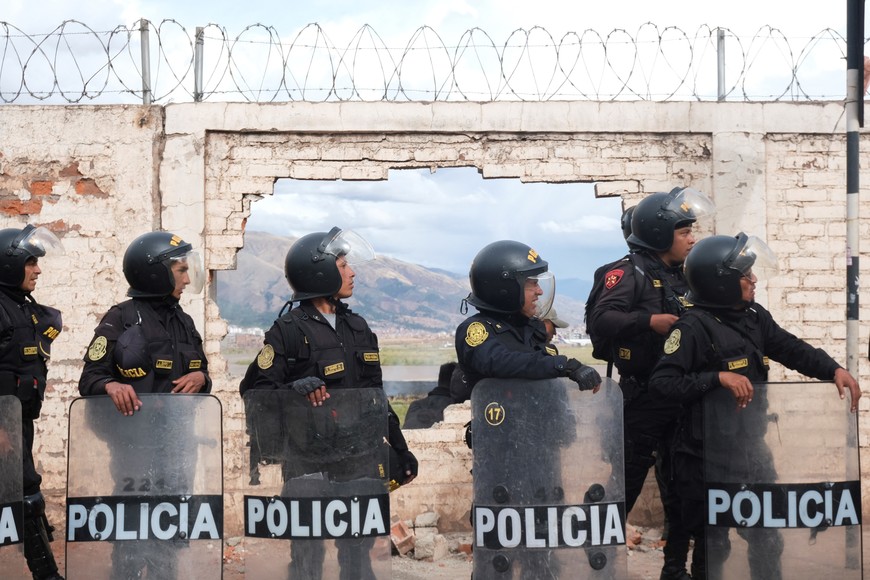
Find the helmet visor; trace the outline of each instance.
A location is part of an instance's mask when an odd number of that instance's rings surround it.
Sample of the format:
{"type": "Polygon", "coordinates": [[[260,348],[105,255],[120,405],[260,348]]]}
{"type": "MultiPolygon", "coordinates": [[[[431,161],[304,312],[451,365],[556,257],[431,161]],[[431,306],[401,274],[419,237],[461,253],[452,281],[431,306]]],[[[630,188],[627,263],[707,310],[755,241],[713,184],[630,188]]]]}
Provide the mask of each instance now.
{"type": "Polygon", "coordinates": [[[665,208],[681,216],[686,220],[696,220],[711,216],[715,213],[715,206],[713,202],[707,195],[692,188],[684,188],[673,197],[665,208]]]}
{"type": "Polygon", "coordinates": [[[525,280],[530,281],[540,287],[543,293],[537,296],[537,300],[535,303],[535,310],[534,317],[542,320],[551,309],[554,301],[555,293],[555,276],[550,272],[544,272],[538,275],[530,276],[525,280]]]}
{"type": "Polygon", "coordinates": [[[35,257],[42,257],[49,253],[53,255],[63,255],[65,252],[62,243],[54,233],[42,226],[38,227],[26,226],[22,232],[22,238],[13,244],[20,250],[35,257]]]}
{"type": "Polygon", "coordinates": [[[754,235],[748,236],[742,232],[737,236],[738,244],[734,251],[726,260],[725,265],[739,271],[744,275],[754,274],[760,277],[770,277],[778,272],[778,260],[776,255],[764,241],[754,235]]]}
{"type": "Polygon", "coordinates": [[[198,252],[194,251],[190,251],[182,255],[169,258],[170,271],[174,271],[172,266],[178,263],[182,263],[187,265],[187,269],[186,273],[189,277],[189,283],[184,291],[199,294],[202,290],[205,283],[205,276],[202,258],[198,252]]]}
{"type": "Polygon", "coordinates": [[[333,228],[332,237],[324,246],[323,253],[335,256],[336,258],[344,256],[349,264],[355,265],[372,260],[376,257],[371,244],[359,235],[351,230],[338,230],[336,233],[337,228],[333,228]]]}

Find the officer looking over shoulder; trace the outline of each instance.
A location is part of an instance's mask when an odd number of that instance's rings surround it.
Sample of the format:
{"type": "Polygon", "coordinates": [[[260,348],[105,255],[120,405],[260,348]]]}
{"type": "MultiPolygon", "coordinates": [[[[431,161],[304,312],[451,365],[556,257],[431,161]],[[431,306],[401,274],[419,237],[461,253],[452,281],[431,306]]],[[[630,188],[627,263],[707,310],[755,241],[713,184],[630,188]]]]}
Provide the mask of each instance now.
{"type": "Polygon", "coordinates": [[[650,468],[660,462],[656,473],[668,527],[661,580],[687,580],[686,563],[690,537],[680,523],[679,502],[668,485],[670,466],[661,462],[670,457],[667,448],[679,411],[679,406],[652,396],[647,389],[648,378],[661,353],[666,335],[684,308],[685,283],[680,268],[695,243],[692,226],[699,218],[712,214],[714,206],[706,195],[689,188],[676,188],[668,193],[653,193],[639,202],[631,214],[631,233],[626,240],[633,251],[604,275],[604,289],[589,315],[590,334],[609,339],[609,357],[618,370],[624,401],[624,421],[626,513],[630,512],[640,494],[650,468]]]}
{"type": "Polygon", "coordinates": [[[597,390],[602,380],[596,370],[564,355],[558,355],[553,348],[547,346],[547,332],[541,319],[550,309],[554,298],[555,282],[553,275],[548,272],[548,263],[527,245],[514,241],[498,241],[485,246],[474,259],[469,273],[471,293],[464,301],[480,310],[458,326],[455,337],[457,356],[469,390],[482,378],[514,378],[541,379],[567,377],[576,382],[581,390],[597,390]]]}
{"type": "MultiPolygon", "coordinates": [[[[649,389],[654,395],[683,405],[686,410],[682,415],[673,450],[675,481],[683,506],[684,523],[695,538],[692,572],[692,580],[721,577],[721,570],[712,570],[707,561],[714,539],[705,534],[706,499],[704,492],[703,433],[700,429],[703,396],[722,387],[731,392],[739,408],[767,403],[755,396],[753,383],[768,380],[768,358],[815,379],[834,382],[841,400],[849,390],[851,412],[856,412],[861,394],[857,381],[824,351],[813,347],[780,327],[765,308],[755,302],[756,272],[775,269],[776,257],[766,244],[757,238],[741,233],[734,237],[718,235],[699,241],[685,261],[685,275],[690,290],[688,298],[692,305],[673,327],[664,346],[664,355],[649,378],[649,389]]],[[[779,557],[783,547],[781,540],[758,545],[750,542],[748,549],[750,571],[752,580],[775,580],[781,577],[779,557]]],[[[726,538],[716,538],[718,549],[727,549],[727,528],[716,528],[724,531],[726,538]]],[[[745,441],[734,441],[734,453],[739,456],[745,441]]]]}
{"type": "Polygon", "coordinates": [[[86,352],[84,368],[79,383],[79,391],[84,396],[108,394],[122,415],[131,416],[142,407],[137,393],[189,393],[210,392],[211,384],[201,338],[191,317],[182,310],[179,301],[184,290],[200,293],[204,282],[203,266],[199,254],[193,251],[191,245],[172,233],[157,231],[138,236],[128,247],[123,258],[123,272],[130,287],[127,294],[131,299],[114,306],[104,315],[86,352]]]}
{"type": "Polygon", "coordinates": [[[34,420],[39,417],[46,388],[47,365],[52,342],[62,330],[61,314],[59,310],[37,303],[32,296],[41,270],[37,260],[48,252],[61,253],[63,248],[56,236],[46,228],[29,225],[22,229],[11,228],[0,230],[0,395],[14,395],[20,400],[22,412],[23,442],[23,541],[25,558],[34,579],[61,579],[50,545],[52,530],[45,515],[45,501],[40,489],[42,478],[36,471],[33,455],[34,433],[34,420]]]}

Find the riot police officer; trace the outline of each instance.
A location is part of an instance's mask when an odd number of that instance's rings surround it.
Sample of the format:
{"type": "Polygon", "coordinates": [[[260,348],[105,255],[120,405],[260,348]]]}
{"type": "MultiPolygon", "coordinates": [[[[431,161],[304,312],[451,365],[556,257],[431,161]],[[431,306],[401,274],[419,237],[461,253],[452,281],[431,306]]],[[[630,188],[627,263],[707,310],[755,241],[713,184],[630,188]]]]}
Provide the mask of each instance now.
{"type": "Polygon", "coordinates": [[[23,469],[24,517],[22,535],[27,563],[34,579],[61,579],[50,545],[53,528],[48,523],[45,513],[45,501],[40,489],[41,475],[36,472],[33,454],[34,422],[39,416],[46,388],[47,362],[50,357],[51,344],[62,330],[61,314],[59,310],[37,303],[32,296],[41,270],[37,260],[49,251],[62,252],[61,243],[54,234],[45,228],[29,225],[22,229],[11,228],[0,230],[0,395],[13,395],[20,399],[22,411],[23,443],[23,469]]]}
{"type": "MultiPolygon", "coordinates": [[[[108,395],[124,418],[134,415],[142,406],[139,393],[188,394],[210,392],[211,384],[202,339],[191,317],[182,310],[179,301],[184,291],[201,292],[204,280],[203,266],[199,254],[179,236],[162,230],[139,235],[128,247],[123,258],[123,273],[129,285],[127,294],[130,299],[113,306],[102,318],[84,356],[84,366],[79,382],[79,390],[82,396],[108,395]]],[[[161,418],[176,434],[174,441],[163,441],[159,424],[155,425],[153,441],[130,441],[127,431],[106,423],[125,419],[92,415],[93,429],[102,436],[106,432],[111,456],[110,470],[115,481],[116,493],[120,493],[126,478],[135,477],[150,480],[150,473],[168,473],[163,485],[170,489],[187,489],[192,476],[192,470],[183,458],[196,456],[196,443],[193,437],[178,437],[179,425],[184,425],[186,417],[180,416],[168,406],[161,418]],[[138,448],[136,473],[131,473],[130,448],[138,448]]],[[[158,540],[147,540],[140,542],[115,542],[112,552],[113,575],[117,577],[139,577],[147,567],[149,578],[175,578],[178,552],[187,546],[182,542],[162,542],[158,540]]]]}
{"type": "Polygon", "coordinates": [[[713,204],[704,194],[688,188],[676,188],[668,193],[654,193],[640,201],[632,212],[630,233],[626,240],[632,252],[604,274],[604,289],[591,311],[589,319],[590,335],[608,339],[609,359],[618,369],[624,400],[624,423],[626,512],[630,512],[640,494],[650,468],[659,463],[656,472],[667,524],[667,542],[661,580],[687,580],[686,563],[690,539],[680,522],[679,503],[668,485],[670,466],[664,462],[670,455],[665,451],[679,411],[678,406],[651,396],[647,388],[649,375],[661,354],[665,336],[683,309],[683,298],[687,290],[681,271],[682,264],[695,242],[692,228],[696,220],[713,212],[713,204]]]}
{"type": "Polygon", "coordinates": [[[506,240],[491,243],[478,252],[472,263],[469,274],[471,293],[464,301],[478,309],[478,313],[468,318],[457,327],[455,343],[459,363],[469,392],[482,378],[515,378],[538,379],[568,377],[577,382],[581,390],[591,390],[600,386],[601,379],[595,369],[559,354],[548,345],[546,329],[541,319],[551,309],[555,291],[554,277],[548,270],[548,264],[531,247],[519,242],[506,240]]]}
{"type": "MultiPolygon", "coordinates": [[[[734,237],[718,235],[699,241],[685,261],[685,275],[690,291],[687,299],[693,304],[674,325],[664,345],[664,355],[649,378],[649,390],[655,395],[681,404],[687,409],[682,416],[673,449],[675,481],[683,506],[684,522],[695,538],[692,572],[693,580],[720,577],[719,571],[709,569],[706,558],[712,548],[727,551],[727,528],[719,529],[726,537],[708,537],[705,533],[706,500],[704,496],[703,435],[698,428],[704,395],[719,387],[731,391],[739,406],[766,405],[766,401],[755,398],[752,382],[767,381],[768,358],[819,380],[833,380],[842,399],[849,390],[852,411],[856,413],[861,393],[857,381],[824,351],[813,347],[780,327],[765,308],[755,302],[756,272],[773,268],[776,262],[774,253],[758,238],[741,233],[734,237]]],[[[778,557],[782,550],[781,538],[775,532],[770,542],[748,545],[750,570],[753,579],[774,580],[781,577],[778,557]]],[[[763,433],[758,441],[734,441],[736,445],[763,445],[763,433]]]]}
{"type": "MultiPolygon", "coordinates": [[[[265,335],[264,344],[256,359],[256,374],[249,388],[258,389],[289,389],[308,400],[315,407],[320,407],[333,391],[344,389],[383,388],[378,339],[364,318],[352,312],[342,300],[353,296],[355,274],[352,265],[374,259],[374,252],[370,244],[355,232],[334,227],[330,231],[312,233],[301,237],[290,248],[285,259],[285,276],[293,292],[290,303],[299,302],[297,306],[279,317],[265,335]]],[[[396,413],[389,407],[388,418],[388,438],[391,456],[390,477],[394,486],[410,483],[417,475],[417,460],[408,448],[396,413]]],[[[327,472],[331,479],[339,481],[373,476],[377,467],[374,458],[365,465],[365,455],[362,461],[313,465],[285,463],[282,467],[285,481],[311,473],[312,469],[327,472]]],[[[321,540],[300,540],[291,543],[290,577],[295,578],[316,578],[322,568],[324,550],[321,540]]],[[[342,569],[341,577],[372,578],[368,554],[374,539],[362,539],[357,545],[347,542],[338,543],[338,558],[342,569]]]]}

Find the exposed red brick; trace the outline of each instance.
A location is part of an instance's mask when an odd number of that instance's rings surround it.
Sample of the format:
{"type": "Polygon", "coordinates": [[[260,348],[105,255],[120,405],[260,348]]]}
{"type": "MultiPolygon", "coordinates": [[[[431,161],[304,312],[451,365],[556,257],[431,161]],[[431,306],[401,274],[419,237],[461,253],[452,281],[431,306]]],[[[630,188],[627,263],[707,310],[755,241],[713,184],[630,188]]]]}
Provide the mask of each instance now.
{"type": "Polygon", "coordinates": [[[79,177],[82,175],[80,171],[78,162],[74,162],[69,165],[61,170],[59,174],[62,177],[79,177]]]}
{"type": "Polygon", "coordinates": [[[1,212],[7,215],[32,215],[41,213],[42,204],[42,200],[38,199],[33,199],[26,201],[22,201],[17,199],[15,200],[0,200],[0,212],[1,212]]]}
{"type": "Polygon", "coordinates": [[[75,185],[75,192],[81,195],[89,195],[107,197],[107,194],[99,188],[93,179],[88,178],[78,179],[75,185]]]}
{"type": "Polygon", "coordinates": [[[81,227],[80,225],[75,225],[71,226],[67,224],[64,220],[60,219],[52,222],[38,224],[45,227],[55,233],[60,234],[68,233],[70,231],[80,231],[81,227]]]}
{"type": "Polygon", "coordinates": [[[29,186],[29,191],[34,195],[50,195],[52,192],[54,181],[46,180],[41,181],[32,181],[29,186]]]}

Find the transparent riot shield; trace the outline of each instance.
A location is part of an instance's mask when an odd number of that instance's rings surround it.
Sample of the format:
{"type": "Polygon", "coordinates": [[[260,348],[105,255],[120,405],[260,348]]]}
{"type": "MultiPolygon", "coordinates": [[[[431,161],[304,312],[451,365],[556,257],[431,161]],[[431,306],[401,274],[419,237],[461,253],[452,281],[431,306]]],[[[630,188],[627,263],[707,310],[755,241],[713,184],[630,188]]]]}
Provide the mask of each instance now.
{"type": "Polygon", "coordinates": [[[70,406],[67,495],[66,571],[68,577],[95,579],[140,578],[167,580],[195,578],[220,578],[222,574],[223,497],[221,404],[215,396],[201,394],[141,394],[142,408],[131,416],[122,416],[108,396],[75,399],[70,406]]]}
{"type": "Polygon", "coordinates": [[[704,397],[704,452],[707,505],[707,542],[708,578],[712,580],[739,578],[757,580],[838,578],[842,579],[861,578],[861,501],[857,435],[857,416],[849,412],[849,402],[840,400],[833,383],[755,383],[753,399],[745,409],[738,409],[731,393],[725,389],[716,389],[704,397]]]}
{"type": "Polygon", "coordinates": [[[23,516],[22,501],[23,497],[22,440],[22,414],[20,402],[16,396],[1,396],[0,401],[0,569],[4,578],[19,579],[30,578],[30,574],[27,570],[23,552],[22,535],[22,520],[23,516]]]}
{"type": "Polygon", "coordinates": [[[529,380],[485,379],[476,384],[472,393],[472,406],[474,579],[626,578],[622,396],[618,384],[605,378],[599,393],[580,392],[575,383],[567,379],[529,380]]]}
{"type": "Polygon", "coordinates": [[[386,440],[388,425],[388,405],[383,389],[334,389],[321,407],[315,407],[304,397],[292,390],[251,390],[244,394],[252,461],[250,482],[244,498],[245,554],[245,577],[251,579],[298,579],[313,580],[343,578],[388,580],[391,575],[391,557],[388,479],[389,458],[386,440]]]}

